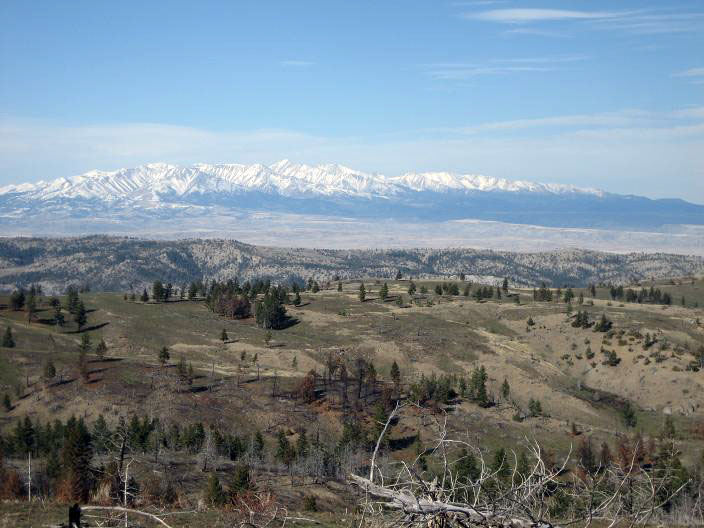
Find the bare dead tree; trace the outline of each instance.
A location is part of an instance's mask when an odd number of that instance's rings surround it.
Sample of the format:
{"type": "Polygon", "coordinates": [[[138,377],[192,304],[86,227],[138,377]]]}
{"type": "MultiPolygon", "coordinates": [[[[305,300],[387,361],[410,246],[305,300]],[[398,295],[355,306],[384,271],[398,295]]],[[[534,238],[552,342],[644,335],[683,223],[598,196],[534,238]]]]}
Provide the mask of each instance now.
{"type": "MultiPolygon", "coordinates": [[[[486,461],[483,451],[468,441],[448,434],[447,415],[436,416],[428,414],[434,436],[433,447],[421,454],[411,463],[378,460],[382,440],[394,419],[402,414],[403,407],[396,406],[380,434],[370,462],[369,477],[351,473],[348,478],[365,492],[360,526],[381,527],[476,527],[553,528],[571,526],[645,526],[663,511],[662,506],[673,499],[687,484],[672,489],[672,474],[668,467],[647,470],[639,465],[635,449],[627,462],[587,470],[580,464],[569,466],[571,451],[558,463],[552,463],[539,443],[526,439],[522,456],[511,450],[499,465],[486,461]],[[424,471],[419,462],[422,457],[431,458],[432,472],[424,471]],[[472,457],[472,471],[461,470],[463,457],[472,457]]],[[[406,408],[418,407],[407,403],[406,408]]]]}

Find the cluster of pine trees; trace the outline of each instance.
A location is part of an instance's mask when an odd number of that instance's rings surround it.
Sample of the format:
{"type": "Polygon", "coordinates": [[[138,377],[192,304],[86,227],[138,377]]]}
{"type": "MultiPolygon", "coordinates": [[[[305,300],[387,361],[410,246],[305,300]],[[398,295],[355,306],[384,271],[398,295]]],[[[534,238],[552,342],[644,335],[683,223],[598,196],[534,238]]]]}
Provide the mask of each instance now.
{"type": "Polygon", "coordinates": [[[478,302],[484,299],[489,299],[494,298],[495,294],[498,299],[501,299],[501,289],[497,287],[496,289],[490,286],[483,286],[477,288],[472,295],[478,302]]]}
{"type": "Polygon", "coordinates": [[[242,319],[250,317],[254,314],[258,326],[267,329],[279,329],[284,327],[289,321],[284,304],[291,304],[298,305],[301,301],[299,287],[294,284],[293,289],[295,297],[291,300],[289,287],[281,285],[274,285],[268,280],[247,281],[241,285],[236,278],[225,282],[211,281],[210,283],[194,282],[186,290],[185,285],[182,291],[187,290],[189,300],[195,299],[200,292],[206,305],[214,312],[222,316],[234,319],[242,319]]]}
{"type": "Polygon", "coordinates": [[[589,313],[585,310],[583,311],[578,311],[571,325],[576,328],[587,328],[591,327],[594,323],[589,321],[589,313]]]}
{"type": "MultiPolygon", "coordinates": [[[[90,427],[81,419],[71,418],[64,423],[58,419],[46,424],[34,422],[28,417],[19,420],[9,433],[0,437],[0,475],[18,484],[12,488],[17,494],[13,498],[18,498],[26,494],[24,478],[12,474],[17,472],[8,468],[3,469],[2,459],[12,457],[24,459],[31,454],[34,459],[43,459],[44,463],[39,465],[33,476],[33,493],[66,501],[87,501],[111,472],[104,466],[94,463],[96,455],[114,454],[122,459],[136,454],[147,455],[154,454],[155,459],[165,450],[195,455],[202,454],[207,444],[212,450],[212,454],[232,460],[239,460],[248,455],[261,460],[265,454],[265,445],[263,435],[257,431],[248,438],[221,432],[215,426],[206,427],[200,422],[183,425],[177,422],[163,424],[156,418],[133,416],[128,423],[121,417],[117,425],[111,429],[102,415],[90,427]]],[[[130,486],[139,489],[134,481],[130,486]]]]}
{"type": "MultiPolygon", "coordinates": [[[[459,396],[475,402],[482,407],[489,407],[492,403],[492,399],[489,394],[486,387],[488,376],[484,366],[480,366],[472,370],[469,381],[463,376],[451,375],[442,375],[438,377],[434,373],[426,377],[423,373],[419,380],[411,384],[409,389],[410,399],[415,402],[422,404],[431,402],[437,405],[450,403],[459,396]]],[[[508,395],[508,381],[503,389],[508,395]]]]}
{"type": "Polygon", "coordinates": [[[667,292],[663,292],[658,288],[651,287],[650,289],[642,288],[639,292],[630,288],[624,290],[624,286],[612,287],[610,289],[610,295],[613,300],[624,300],[627,302],[643,304],[644,303],[663,305],[672,305],[672,296],[667,292]]]}

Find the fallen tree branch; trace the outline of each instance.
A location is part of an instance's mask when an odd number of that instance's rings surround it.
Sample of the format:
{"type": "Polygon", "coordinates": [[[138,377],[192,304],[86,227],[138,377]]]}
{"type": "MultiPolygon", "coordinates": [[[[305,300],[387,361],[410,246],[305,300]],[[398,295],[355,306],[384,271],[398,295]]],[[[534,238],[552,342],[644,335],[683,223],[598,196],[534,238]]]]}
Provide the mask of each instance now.
{"type": "Polygon", "coordinates": [[[375,484],[368,479],[354,474],[350,474],[351,480],[371,495],[390,500],[385,506],[400,510],[407,514],[433,515],[450,514],[464,515],[470,522],[480,525],[491,526],[503,526],[509,528],[559,528],[558,526],[545,522],[536,522],[523,519],[511,518],[488,511],[480,511],[468,506],[422,498],[400,491],[391,489],[375,484]]]}
{"type": "Polygon", "coordinates": [[[116,506],[83,506],[80,511],[103,510],[113,511],[125,513],[130,513],[147,517],[152,519],[161,524],[167,528],[173,528],[156,515],[146,512],[138,510],[116,506]]]}

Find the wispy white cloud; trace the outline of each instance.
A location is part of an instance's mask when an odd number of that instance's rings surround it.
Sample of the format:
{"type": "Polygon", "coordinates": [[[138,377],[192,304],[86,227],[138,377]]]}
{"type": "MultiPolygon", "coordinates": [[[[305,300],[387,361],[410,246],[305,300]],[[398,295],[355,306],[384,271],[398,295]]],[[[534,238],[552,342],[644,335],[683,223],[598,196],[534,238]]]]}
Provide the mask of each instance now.
{"type": "Polygon", "coordinates": [[[690,83],[699,85],[704,83],[704,67],[694,67],[675,73],[671,76],[676,77],[683,78],[690,82],[690,83]]]}
{"type": "Polygon", "coordinates": [[[698,106],[695,105],[687,107],[674,111],[671,115],[676,118],[689,119],[699,119],[704,120],[704,106],[698,106]]]}
{"type": "Polygon", "coordinates": [[[674,77],[704,77],[704,67],[696,67],[690,68],[673,74],[674,77]]]}
{"type": "Polygon", "coordinates": [[[517,65],[479,65],[455,63],[439,63],[426,65],[425,73],[430,77],[437,80],[447,80],[451,81],[460,80],[465,80],[482,76],[493,75],[503,75],[512,73],[527,72],[544,72],[551,71],[552,68],[545,66],[517,65]]]}
{"type": "Polygon", "coordinates": [[[315,63],[311,61],[301,60],[284,60],[279,63],[283,66],[298,67],[308,67],[314,65],[315,63]]]}
{"type": "Polygon", "coordinates": [[[513,24],[546,21],[583,19],[597,19],[612,18],[623,16],[623,13],[606,11],[581,11],[575,10],[553,9],[521,8],[513,8],[509,9],[496,9],[464,14],[465,18],[503,23],[509,23],[513,24]]]}
{"type": "Polygon", "coordinates": [[[615,130],[628,131],[634,135],[643,131],[658,131],[665,135],[670,134],[680,136],[684,133],[699,134],[704,120],[704,106],[692,106],[668,112],[651,112],[635,109],[628,109],[616,112],[608,112],[585,114],[577,114],[509,120],[482,123],[461,127],[426,129],[426,132],[434,135],[461,136],[500,135],[509,132],[513,138],[517,132],[526,132],[532,135],[566,135],[591,132],[608,133],[615,130]]]}
{"type": "Polygon", "coordinates": [[[494,9],[464,13],[463,18],[520,27],[507,30],[506,34],[531,34],[545,36],[564,36],[560,34],[553,34],[542,27],[535,29],[529,26],[546,23],[578,23],[584,29],[619,31],[634,34],[654,35],[661,33],[672,33],[698,31],[704,28],[704,12],[676,12],[663,10],[645,9],[622,11],[600,11],[528,8],[508,8],[506,9],[494,9]]]}
{"type": "Polygon", "coordinates": [[[562,38],[571,36],[569,32],[563,31],[549,30],[523,26],[519,27],[513,27],[502,32],[503,35],[525,35],[534,36],[551,37],[562,38]]]}
{"type": "Polygon", "coordinates": [[[583,54],[570,54],[568,55],[540,56],[538,57],[513,58],[503,59],[497,59],[493,62],[512,63],[526,63],[549,64],[567,63],[587,60],[591,58],[589,55],[583,54]]]}
{"type": "Polygon", "coordinates": [[[690,32],[704,30],[704,13],[697,12],[677,13],[665,13],[635,12],[619,17],[590,21],[593,28],[600,30],[606,30],[624,32],[637,35],[652,35],[678,33],[690,32]]]}
{"type": "Polygon", "coordinates": [[[443,62],[424,64],[420,66],[426,75],[436,80],[459,81],[485,76],[503,75],[517,73],[544,72],[557,70],[560,64],[575,62],[589,59],[588,55],[566,55],[494,59],[481,64],[450,62],[443,62]]]}

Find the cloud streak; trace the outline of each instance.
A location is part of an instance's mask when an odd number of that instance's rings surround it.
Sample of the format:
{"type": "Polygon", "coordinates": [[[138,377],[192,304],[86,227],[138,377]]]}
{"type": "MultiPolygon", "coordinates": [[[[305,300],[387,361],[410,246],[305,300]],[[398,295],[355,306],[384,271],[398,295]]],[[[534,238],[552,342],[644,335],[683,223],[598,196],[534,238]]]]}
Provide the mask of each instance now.
{"type": "Polygon", "coordinates": [[[282,66],[293,67],[308,67],[314,65],[315,63],[311,61],[301,60],[284,60],[279,62],[282,66]]]}
{"type": "Polygon", "coordinates": [[[648,9],[624,11],[598,11],[528,8],[507,8],[505,9],[494,9],[464,13],[460,16],[466,19],[513,26],[519,26],[506,32],[508,34],[530,34],[544,36],[565,36],[562,34],[530,27],[536,25],[567,23],[579,24],[582,28],[590,30],[615,31],[627,32],[633,34],[653,35],[663,33],[672,33],[698,31],[704,27],[704,12],[677,12],[648,9]]]}
{"type": "Polygon", "coordinates": [[[465,18],[502,23],[516,24],[547,21],[570,20],[598,19],[611,18],[622,16],[624,13],[604,11],[584,11],[557,9],[515,8],[509,9],[495,9],[473,13],[468,13],[464,15],[465,18]]]}
{"type": "Polygon", "coordinates": [[[518,58],[496,59],[481,64],[446,62],[433,63],[420,65],[426,75],[436,80],[453,81],[466,80],[483,76],[492,76],[518,73],[547,72],[557,70],[560,64],[576,62],[589,59],[588,55],[563,55],[559,56],[528,57],[518,58]]]}
{"type": "Polygon", "coordinates": [[[689,78],[694,77],[704,77],[704,67],[693,67],[695,68],[690,68],[686,70],[678,72],[672,75],[675,77],[685,77],[689,78]]]}
{"type": "Polygon", "coordinates": [[[683,78],[687,79],[690,83],[695,84],[704,84],[704,67],[693,67],[673,74],[672,77],[683,78]]]}

